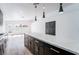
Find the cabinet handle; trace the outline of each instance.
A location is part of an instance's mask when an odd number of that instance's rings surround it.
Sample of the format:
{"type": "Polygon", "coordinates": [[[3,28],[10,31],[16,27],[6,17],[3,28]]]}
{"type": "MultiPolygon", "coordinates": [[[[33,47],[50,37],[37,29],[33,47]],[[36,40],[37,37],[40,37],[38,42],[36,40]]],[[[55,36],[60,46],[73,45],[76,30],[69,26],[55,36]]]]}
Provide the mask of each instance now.
{"type": "Polygon", "coordinates": [[[36,43],[40,42],[36,40],[35,40],[36,43]]]}
{"type": "Polygon", "coordinates": [[[55,49],[51,48],[50,49],[58,53],[61,53],[55,49]]]}

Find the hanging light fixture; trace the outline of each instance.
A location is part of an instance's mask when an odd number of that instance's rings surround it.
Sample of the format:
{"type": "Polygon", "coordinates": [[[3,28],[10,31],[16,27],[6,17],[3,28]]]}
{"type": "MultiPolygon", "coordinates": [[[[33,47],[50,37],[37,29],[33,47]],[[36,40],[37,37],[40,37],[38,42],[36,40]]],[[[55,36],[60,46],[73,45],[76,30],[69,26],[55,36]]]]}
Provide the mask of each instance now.
{"type": "Polygon", "coordinates": [[[43,18],[45,18],[45,5],[43,5],[43,18]]]}
{"type": "Polygon", "coordinates": [[[37,16],[35,16],[35,21],[37,21],[37,16]]]}
{"type": "Polygon", "coordinates": [[[36,11],[37,7],[37,5],[40,3],[33,3],[33,4],[35,7],[35,21],[37,21],[37,15],[36,17],[37,12],[36,14],[37,10],[36,11]]]}
{"type": "Polygon", "coordinates": [[[62,3],[60,3],[59,12],[62,13],[63,13],[63,8],[62,3]]]}

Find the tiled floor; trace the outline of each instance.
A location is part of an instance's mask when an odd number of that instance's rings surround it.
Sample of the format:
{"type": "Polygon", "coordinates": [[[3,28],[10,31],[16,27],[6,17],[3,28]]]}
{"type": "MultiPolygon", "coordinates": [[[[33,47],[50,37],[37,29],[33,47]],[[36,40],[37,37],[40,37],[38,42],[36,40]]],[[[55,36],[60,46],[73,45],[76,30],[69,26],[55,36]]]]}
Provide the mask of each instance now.
{"type": "Polygon", "coordinates": [[[32,55],[32,53],[30,53],[30,52],[24,45],[24,36],[22,35],[15,35],[11,36],[8,36],[7,46],[5,51],[5,55],[32,55]]]}

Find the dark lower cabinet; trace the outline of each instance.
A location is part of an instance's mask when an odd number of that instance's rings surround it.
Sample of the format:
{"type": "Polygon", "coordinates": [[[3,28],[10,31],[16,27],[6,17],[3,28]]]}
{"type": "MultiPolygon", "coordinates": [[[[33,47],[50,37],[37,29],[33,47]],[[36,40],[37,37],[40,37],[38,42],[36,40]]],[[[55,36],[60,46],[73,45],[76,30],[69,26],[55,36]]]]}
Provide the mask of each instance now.
{"type": "Polygon", "coordinates": [[[49,53],[49,46],[46,44],[44,47],[44,55],[48,55],[49,53]]]}
{"type": "Polygon", "coordinates": [[[50,45],[46,43],[43,44],[45,44],[44,49],[44,55],[59,55],[60,53],[61,52],[50,45]]]}
{"type": "Polygon", "coordinates": [[[49,55],[59,55],[60,52],[52,48],[49,48],[49,55]]]}
{"type": "Polygon", "coordinates": [[[45,44],[44,49],[44,55],[76,55],[72,53],[64,50],[55,46],[45,43],[43,44],[45,44]]]}
{"type": "Polygon", "coordinates": [[[3,48],[1,44],[0,46],[0,55],[4,54],[3,53],[3,48]]]}
{"type": "Polygon", "coordinates": [[[34,40],[34,54],[37,55],[39,54],[39,41],[38,40],[34,40]]]}
{"type": "Polygon", "coordinates": [[[31,36],[29,40],[30,42],[30,49],[31,53],[34,53],[34,41],[32,37],[31,36]]]}
{"type": "Polygon", "coordinates": [[[25,43],[24,41],[25,46],[31,51],[29,52],[33,53],[35,55],[76,55],[72,53],[64,50],[55,46],[49,44],[39,40],[39,39],[33,37],[28,35],[24,35],[24,39],[25,43]]]}
{"type": "Polygon", "coordinates": [[[29,48],[29,36],[25,34],[24,35],[24,43],[25,47],[29,48]]]}
{"type": "Polygon", "coordinates": [[[40,41],[39,42],[39,53],[37,54],[41,55],[44,55],[44,43],[40,41]]]}
{"type": "Polygon", "coordinates": [[[46,46],[45,44],[45,54],[48,55],[59,55],[60,53],[60,51],[49,45],[46,46]]]}
{"type": "Polygon", "coordinates": [[[5,43],[4,43],[0,45],[0,55],[3,55],[4,53],[4,51],[6,47],[5,48],[5,43]]]}

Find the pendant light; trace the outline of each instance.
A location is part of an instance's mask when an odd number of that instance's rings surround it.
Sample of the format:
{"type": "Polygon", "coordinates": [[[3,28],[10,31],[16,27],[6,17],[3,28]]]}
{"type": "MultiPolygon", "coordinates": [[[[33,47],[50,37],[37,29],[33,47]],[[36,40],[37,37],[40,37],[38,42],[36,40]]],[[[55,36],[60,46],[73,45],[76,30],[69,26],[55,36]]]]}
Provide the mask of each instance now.
{"type": "Polygon", "coordinates": [[[37,21],[37,15],[36,17],[37,12],[36,14],[37,10],[37,5],[40,3],[33,3],[33,4],[35,7],[35,21],[37,21]]]}
{"type": "Polygon", "coordinates": [[[45,5],[43,5],[43,18],[45,18],[45,5]]]}
{"type": "Polygon", "coordinates": [[[43,18],[45,18],[45,12],[43,10],[43,18]]]}
{"type": "Polygon", "coordinates": [[[37,16],[35,16],[35,21],[37,21],[37,16]]]}
{"type": "Polygon", "coordinates": [[[62,13],[63,13],[63,6],[62,5],[64,4],[60,3],[59,12],[62,13]]]}
{"type": "Polygon", "coordinates": [[[36,11],[37,7],[35,4],[35,21],[37,21],[37,15],[36,17],[37,12],[36,14],[37,10],[36,11]]]}

